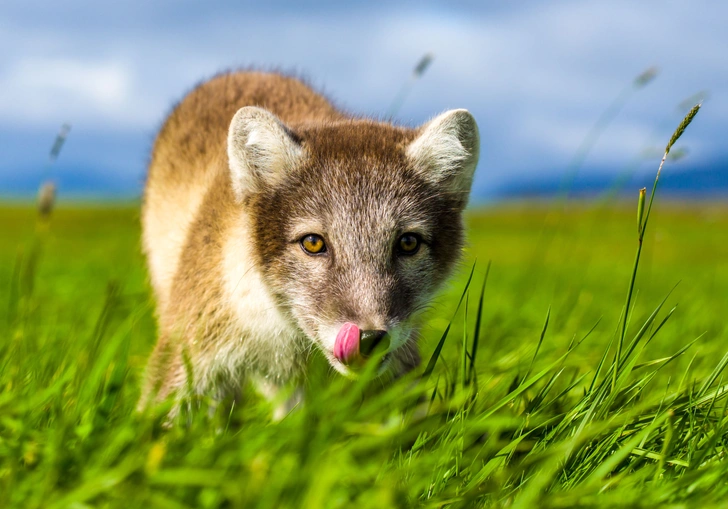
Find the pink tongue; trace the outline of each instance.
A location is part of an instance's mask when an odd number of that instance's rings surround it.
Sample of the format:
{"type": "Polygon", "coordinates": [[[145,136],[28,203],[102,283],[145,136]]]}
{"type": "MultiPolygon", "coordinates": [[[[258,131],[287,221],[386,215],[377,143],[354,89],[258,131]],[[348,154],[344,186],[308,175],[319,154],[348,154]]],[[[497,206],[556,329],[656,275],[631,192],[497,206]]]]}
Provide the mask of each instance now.
{"type": "Polygon", "coordinates": [[[340,361],[346,364],[359,356],[360,330],[355,324],[347,322],[341,328],[337,336],[334,347],[334,356],[340,361]]]}

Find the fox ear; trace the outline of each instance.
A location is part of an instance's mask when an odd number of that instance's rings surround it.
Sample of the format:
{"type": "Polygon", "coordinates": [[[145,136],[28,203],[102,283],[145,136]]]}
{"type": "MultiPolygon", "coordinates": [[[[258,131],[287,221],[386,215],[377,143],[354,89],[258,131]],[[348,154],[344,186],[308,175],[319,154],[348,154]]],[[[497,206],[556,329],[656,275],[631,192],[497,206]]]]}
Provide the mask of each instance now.
{"type": "Polygon", "coordinates": [[[303,150],[292,132],[276,116],[264,109],[257,107],[242,107],[233,117],[228,134],[227,149],[233,188],[237,198],[241,199],[251,192],[279,183],[303,156],[303,150]]]}
{"type": "Polygon", "coordinates": [[[406,148],[406,153],[416,170],[428,181],[434,184],[445,186],[450,192],[461,198],[463,208],[467,203],[474,173],[479,157],[479,131],[474,117],[465,109],[449,110],[441,114],[420,128],[420,135],[406,148]]]}

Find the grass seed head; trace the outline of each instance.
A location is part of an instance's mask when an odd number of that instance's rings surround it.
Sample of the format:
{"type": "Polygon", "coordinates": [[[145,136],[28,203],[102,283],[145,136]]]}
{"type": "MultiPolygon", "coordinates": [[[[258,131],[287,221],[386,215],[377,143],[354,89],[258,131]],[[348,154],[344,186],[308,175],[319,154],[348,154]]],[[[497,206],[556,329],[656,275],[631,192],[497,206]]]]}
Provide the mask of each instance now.
{"type": "Polygon", "coordinates": [[[697,113],[700,109],[703,104],[699,103],[694,106],[690,110],[678,126],[667,145],[665,151],[666,154],[669,154],[671,148],[677,140],[678,140],[685,130],[690,124],[697,113]]]}
{"type": "Polygon", "coordinates": [[[51,181],[45,181],[40,187],[38,195],[38,212],[40,217],[45,219],[49,217],[54,206],[56,194],[56,185],[51,181]]]}
{"type": "Polygon", "coordinates": [[[640,88],[650,83],[658,74],[659,70],[656,66],[652,66],[647,69],[635,78],[633,84],[635,88],[640,88]]]}
{"type": "Polygon", "coordinates": [[[421,77],[426,71],[432,62],[434,58],[434,54],[428,51],[421,59],[418,63],[413,72],[414,77],[417,78],[421,77]]]}

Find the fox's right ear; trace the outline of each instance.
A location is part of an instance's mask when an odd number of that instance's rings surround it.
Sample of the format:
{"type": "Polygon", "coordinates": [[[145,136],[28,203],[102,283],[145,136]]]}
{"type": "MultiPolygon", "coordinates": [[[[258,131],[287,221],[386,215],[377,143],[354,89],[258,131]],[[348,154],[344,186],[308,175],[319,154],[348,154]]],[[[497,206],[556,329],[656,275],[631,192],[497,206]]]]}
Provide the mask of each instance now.
{"type": "Polygon", "coordinates": [[[269,186],[273,186],[283,180],[286,174],[303,156],[303,150],[292,132],[274,115],[265,109],[257,107],[242,107],[233,117],[228,134],[227,149],[233,189],[238,199],[242,199],[248,194],[269,186]]]}

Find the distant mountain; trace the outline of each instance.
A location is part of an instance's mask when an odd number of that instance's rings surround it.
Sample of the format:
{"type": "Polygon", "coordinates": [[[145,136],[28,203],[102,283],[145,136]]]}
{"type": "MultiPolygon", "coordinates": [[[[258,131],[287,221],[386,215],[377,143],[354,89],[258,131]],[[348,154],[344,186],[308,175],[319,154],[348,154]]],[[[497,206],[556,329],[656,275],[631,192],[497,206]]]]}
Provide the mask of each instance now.
{"type": "MultiPolygon", "coordinates": [[[[635,195],[638,189],[644,187],[651,188],[655,177],[655,172],[642,172],[623,179],[604,169],[593,170],[583,171],[567,186],[561,177],[554,177],[558,172],[548,172],[549,176],[515,179],[493,190],[497,199],[509,199],[547,198],[557,196],[567,191],[569,196],[588,197],[611,192],[618,195],[635,195]]],[[[693,166],[677,169],[671,165],[664,167],[659,183],[660,193],[682,198],[728,198],[728,161],[697,167],[693,166]]]]}

